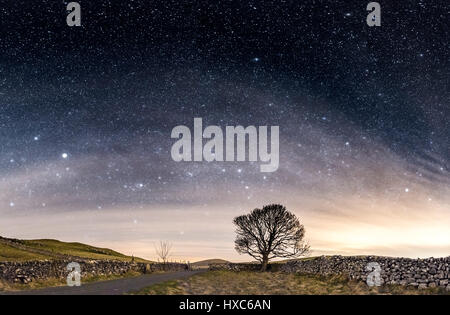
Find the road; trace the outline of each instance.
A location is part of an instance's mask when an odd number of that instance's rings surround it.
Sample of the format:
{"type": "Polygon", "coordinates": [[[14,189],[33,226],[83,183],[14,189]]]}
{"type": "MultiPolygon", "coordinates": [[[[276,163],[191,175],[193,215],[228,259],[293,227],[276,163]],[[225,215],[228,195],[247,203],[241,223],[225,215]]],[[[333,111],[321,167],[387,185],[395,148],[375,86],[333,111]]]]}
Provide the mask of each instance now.
{"type": "Polygon", "coordinates": [[[175,280],[186,278],[205,271],[198,270],[200,271],[183,271],[149,275],[144,275],[136,277],[105,281],[83,284],[79,287],[70,287],[66,286],[46,288],[26,291],[0,292],[0,295],[120,295],[139,290],[151,285],[164,282],[166,281],[175,280]]]}

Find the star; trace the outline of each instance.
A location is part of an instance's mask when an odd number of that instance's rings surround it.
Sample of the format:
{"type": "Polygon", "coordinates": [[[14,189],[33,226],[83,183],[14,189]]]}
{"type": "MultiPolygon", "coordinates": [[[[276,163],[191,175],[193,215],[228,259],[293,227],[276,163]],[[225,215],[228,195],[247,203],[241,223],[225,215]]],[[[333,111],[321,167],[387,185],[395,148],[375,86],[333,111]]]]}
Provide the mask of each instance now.
{"type": "MultiPolygon", "coordinates": [[[[449,190],[446,75],[449,71],[447,43],[434,39],[446,37],[445,18],[441,11],[404,4],[382,10],[382,15],[401,21],[390,31],[368,26],[366,3],[358,8],[347,2],[315,8],[299,1],[267,2],[255,11],[253,3],[237,2],[230,5],[220,2],[211,7],[201,2],[196,6],[145,4],[144,0],[134,0],[131,6],[105,8],[97,0],[82,10],[126,21],[122,23],[109,23],[104,19],[86,19],[90,26],[80,32],[61,23],[52,23],[51,32],[43,34],[41,9],[46,10],[46,18],[61,20],[61,3],[47,0],[40,10],[9,10],[2,17],[1,39],[0,114],[0,197],[2,201],[0,231],[11,236],[43,238],[58,234],[78,242],[89,229],[95,230],[93,244],[118,244],[119,248],[131,248],[139,240],[178,237],[179,247],[195,256],[205,255],[203,248],[212,249],[211,256],[222,255],[222,248],[235,236],[231,218],[270,202],[283,203],[303,219],[314,246],[328,254],[350,251],[357,254],[365,250],[374,254],[428,255],[450,246],[443,236],[438,247],[431,236],[428,244],[413,238],[402,222],[422,224],[438,233],[448,218],[449,190]],[[216,126],[225,132],[227,126],[259,127],[279,126],[279,167],[274,173],[260,172],[263,144],[256,142],[257,162],[249,162],[251,133],[234,141],[236,158],[238,142],[246,142],[245,161],[173,161],[171,151],[176,140],[171,134],[175,125],[190,128],[193,158],[195,132],[191,127],[194,118],[202,118],[204,133],[206,126],[216,126]],[[377,225],[361,238],[347,233],[359,233],[353,223],[370,219],[377,225]],[[396,235],[383,236],[384,246],[378,247],[363,242],[380,237],[375,231],[394,230],[396,235]],[[145,227],[135,235],[137,217],[145,227]],[[122,225],[127,219],[131,230],[118,232],[122,225]],[[213,239],[209,238],[211,227],[217,232],[213,239]],[[178,232],[189,227],[182,238],[178,232]],[[309,24],[312,18],[321,25],[309,24]],[[329,235],[341,235],[331,241],[329,235]]],[[[231,245],[229,259],[247,261],[243,256],[233,256],[231,245]]],[[[202,148],[213,142],[203,137],[202,148]]]]}

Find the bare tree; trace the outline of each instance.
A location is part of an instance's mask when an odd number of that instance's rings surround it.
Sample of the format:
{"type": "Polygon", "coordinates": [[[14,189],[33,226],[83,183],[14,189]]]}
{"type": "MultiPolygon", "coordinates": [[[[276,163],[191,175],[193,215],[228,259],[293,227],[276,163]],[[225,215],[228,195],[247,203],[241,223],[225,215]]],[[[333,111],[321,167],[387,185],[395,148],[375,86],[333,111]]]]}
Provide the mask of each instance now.
{"type": "Polygon", "coordinates": [[[237,227],[236,231],[237,235],[235,242],[235,248],[238,253],[250,255],[262,264],[261,270],[265,271],[270,260],[277,257],[282,258],[297,258],[305,254],[309,251],[309,247],[303,240],[305,233],[305,229],[296,216],[287,210],[284,206],[277,204],[273,204],[262,207],[262,209],[254,209],[251,213],[234,218],[233,222],[237,227]]]}
{"type": "Polygon", "coordinates": [[[157,255],[163,262],[165,265],[168,261],[168,258],[170,255],[172,247],[172,244],[166,241],[160,241],[159,245],[154,247],[157,255]]]}

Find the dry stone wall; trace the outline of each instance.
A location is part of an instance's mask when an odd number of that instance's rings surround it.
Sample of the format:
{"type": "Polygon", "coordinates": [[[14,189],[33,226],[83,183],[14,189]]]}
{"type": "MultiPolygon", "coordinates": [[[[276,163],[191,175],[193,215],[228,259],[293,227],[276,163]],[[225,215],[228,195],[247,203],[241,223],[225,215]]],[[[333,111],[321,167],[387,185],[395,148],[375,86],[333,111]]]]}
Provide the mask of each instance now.
{"type": "MultiPolygon", "coordinates": [[[[29,283],[37,279],[57,278],[62,279],[66,278],[70,272],[66,267],[72,260],[47,260],[45,261],[9,262],[0,262],[0,279],[9,282],[29,283]]],[[[143,273],[149,273],[157,271],[173,271],[186,270],[190,267],[186,264],[172,263],[163,264],[159,263],[152,263],[150,264],[102,260],[78,261],[74,261],[79,263],[81,268],[81,277],[111,275],[121,275],[131,271],[143,273]]]]}
{"type": "MultiPolygon", "coordinates": [[[[269,270],[297,273],[326,275],[341,274],[347,275],[351,279],[366,281],[369,274],[374,269],[366,270],[369,263],[374,262],[379,264],[380,268],[381,283],[388,284],[393,284],[408,285],[420,288],[435,287],[439,287],[444,288],[450,291],[450,257],[440,258],[414,259],[371,256],[323,256],[314,258],[291,261],[284,263],[270,264],[268,267],[269,270]]],[[[257,264],[229,264],[214,264],[210,265],[210,270],[224,270],[241,271],[246,270],[257,271],[261,267],[257,264]]]]}

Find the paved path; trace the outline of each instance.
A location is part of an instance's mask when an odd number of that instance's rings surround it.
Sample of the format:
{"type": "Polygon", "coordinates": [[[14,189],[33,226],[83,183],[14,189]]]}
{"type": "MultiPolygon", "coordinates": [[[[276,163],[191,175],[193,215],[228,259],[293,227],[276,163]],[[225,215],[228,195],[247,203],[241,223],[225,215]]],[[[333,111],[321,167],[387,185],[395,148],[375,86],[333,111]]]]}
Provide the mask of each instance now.
{"type": "Polygon", "coordinates": [[[70,287],[66,286],[47,288],[27,291],[1,292],[0,294],[19,295],[120,295],[139,290],[151,285],[167,281],[186,278],[205,271],[180,271],[178,272],[174,272],[149,275],[144,275],[136,277],[90,283],[85,284],[79,287],[70,287]]]}

